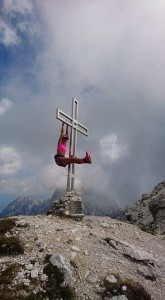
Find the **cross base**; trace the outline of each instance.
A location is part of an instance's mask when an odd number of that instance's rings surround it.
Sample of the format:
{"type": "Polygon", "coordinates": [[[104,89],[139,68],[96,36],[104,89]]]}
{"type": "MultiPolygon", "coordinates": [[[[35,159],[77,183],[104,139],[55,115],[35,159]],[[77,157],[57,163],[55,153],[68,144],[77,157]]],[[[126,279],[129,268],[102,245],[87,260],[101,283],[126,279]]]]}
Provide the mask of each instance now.
{"type": "Polygon", "coordinates": [[[83,211],[83,207],[81,199],[81,196],[74,191],[65,191],[60,197],[60,198],[53,203],[51,208],[48,210],[47,214],[51,214],[53,215],[66,217],[70,218],[74,218],[75,220],[79,220],[83,219],[84,216],[83,211]]]}

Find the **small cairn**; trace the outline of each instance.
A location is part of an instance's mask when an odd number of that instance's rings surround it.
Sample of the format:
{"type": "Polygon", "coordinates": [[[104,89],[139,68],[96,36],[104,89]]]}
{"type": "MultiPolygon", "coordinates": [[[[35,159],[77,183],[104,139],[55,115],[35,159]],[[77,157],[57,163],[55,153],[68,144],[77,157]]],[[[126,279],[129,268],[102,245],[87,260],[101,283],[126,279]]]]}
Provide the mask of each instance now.
{"type": "Polygon", "coordinates": [[[74,219],[81,220],[84,216],[84,215],[82,211],[83,207],[82,205],[81,196],[74,191],[67,191],[63,193],[58,200],[55,200],[49,210],[48,209],[47,215],[52,214],[52,215],[69,217],[74,219]]]}

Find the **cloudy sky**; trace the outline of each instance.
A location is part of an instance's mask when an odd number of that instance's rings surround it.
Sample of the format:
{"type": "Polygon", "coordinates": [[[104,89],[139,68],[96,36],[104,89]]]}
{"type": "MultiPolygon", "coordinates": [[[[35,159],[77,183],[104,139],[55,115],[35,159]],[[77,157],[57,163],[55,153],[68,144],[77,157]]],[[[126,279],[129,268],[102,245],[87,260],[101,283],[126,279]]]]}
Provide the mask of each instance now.
{"type": "Polygon", "coordinates": [[[56,118],[56,107],[70,115],[73,96],[79,101],[79,121],[89,128],[89,138],[79,134],[77,149],[77,156],[84,157],[86,149],[92,153],[93,161],[92,165],[86,165],[76,166],[76,189],[85,191],[89,189],[102,196],[100,200],[102,206],[107,197],[124,207],[133,203],[145,192],[149,192],[159,182],[165,180],[165,57],[165,0],[75,0],[0,0],[0,209],[4,208],[9,202],[23,195],[47,199],[51,197],[55,189],[60,189],[65,191],[67,170],[56,166],[53,159],[61,124],[56,118]]]}

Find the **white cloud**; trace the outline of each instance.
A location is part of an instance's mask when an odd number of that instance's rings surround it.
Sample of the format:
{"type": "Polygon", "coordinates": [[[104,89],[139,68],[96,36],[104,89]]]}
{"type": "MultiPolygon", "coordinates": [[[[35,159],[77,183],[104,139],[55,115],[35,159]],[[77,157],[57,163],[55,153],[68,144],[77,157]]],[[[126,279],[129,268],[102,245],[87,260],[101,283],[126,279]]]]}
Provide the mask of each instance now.
{"type": "Polygon", "coordinates": [[[12,104],[12,101],[6,98],[2,98],[0,101],[0,115],[2,115],[3,114],[9,110],[12,104]]]}
{"type": "Polygon", "coordinates": [[[14,149],[5,147],[4,148],[0,147],[0,188],[1,192],[13,195],[42,195],[42,197],[50,197],[54,192],[57,189],[65,190],[67,181],[67,168],[60,168],[55,165],[55,163],[47,165],[36,170],[31,173],[24,178],[14,176],[16,172],[20,170],[22,166],[22,161],[14,149]],[[9,174],[11,176],[5,176],[9,174]],[[10,161],[8,160],[10,156],[10,161]]]}
{"type": "Polygon", "coordinates": [[[101,155],[102,159],[105,161],[110,163],[118,161],[121,158],[127,154],[127,146],[123,144],[120,143],[117,135],[113,133],[111,135],[103,137],[100,141],[101,155]]]}
{"type": "Polygon", "coordinates": [[[30,0],[3,0],[3,11],[6,13],[15,13],[15,12],[23,14],[32,13],[33,9],[33,2],[32,0],[28,1],[30,0]]]}
{"type": "Polygon", "coordinates": [[[28,36],[32,38],[37,35],[39,34],[39,29],[37,28],[37,24],[35,24],[30,21],[26,20],[26,21],[19,22],[16,27],[18,33],[19,32],[20,32],[24,34],[28,34],[28,36]]]}
{"type": "MultiPolygon", "coordinates": [[[[47,35],[44,36],[47,47],[47,53],[42,57],[45,79],[51,83],[51,78],[55,78],[56,66],[56,55],[64,69],[64,76],[68,76],[70,87],[73,81],[77,84],[95,85],[101,88],[109,94],[111,85],[115,82],[116,88],[115,95],[127,86],[128,82],[133,84],[129,88],[144,91],[148,102],[164,101],[164,86],[163,82],[164,74],[164,69],[163,60],[165,48],[164,30],[165,10],[165,3],[158,0],[159,4],[153,1],[149,4],[148,0],[144,1],[123,1],[97,1],[93,0],[89,1],[64,1],[48,1],[41,1],[40,6],[40,11],[42,14],[44,23],[47,27],[47,35]]],[[[111,95],[114,92],[112,88],[111,95]]]]}
{"type": "MultiPolygon", "coordinates": [[[[64,1],[48,0],[35,1],[36,7],[33,15],[24,15],[31,12],[33,1],[11,0],[4,0],[3,3],[6,11],[5,22],[10,22],[14,14],[19,17],[14,19],[15,29],[11,24],[2,26],[13,30],[13,39],[6,34],[6,44],[19,43],[18,37],[20,32],[20,38],[26,34],[33,36],[33,28],[38,29],[42,28],[42,41],[44,48],[38,44],[37,57],[29,60],[29,68],[24,72],[15,68],[15,59],[11,63],[12,69],[6,70],[9,80],[5,80],[1,88],[4,95],[17,100],[10,118],[1,118],[0,131],[1,143],[13,145],[22,150],[21,156],[28,152],[27,158],[23,160],[26,167],[32,174],[24,178],[12,179],[7,183],[7,177],[2,185],[9,189],[34,194],[47,191],[50,195],[57,186],[65,189],[67,170],[50,164],[51,157],[60,128],[60,124],[55,118],[55,111],[57,107],[70,114],[71,97],[75,96],[80,102],[80,121],[89,127],[90,134],[88,140],[77,139],[86,150],[85,142],[92,154],[100,157],[89,166],[76,166],[76,177],[75,186],[93,187],[95,191],[101,188],[109,194],[113,188],[118,198],[135,200],[134,192],[137,188],[137,181],[141,181],[143,172],[158,173],[161,181],[164,176],[164,165],[160,162],[159,170],[155,171],[155,166],[158,162],[163,161],[164,153],[164,133],[162,124],[164,119],[164,80],[165,70],[163,61],[165,49],[164,29],[165,19],[164,13],[165,1],[160,4],[150,0],[138,1],[113,1],[109,0],[97,1],[70,0],[64,1]],[[120,140],[120,136],[127,136],[129,147],[120,140]],[[114,162],[123,162],[123,166],[118,173],[118,165],[114,162]],[[111,134],[104,137],[105,133],[118,132],[120,135],[111,134]],[[103,137],[99,147],[96,142],[103,137]],[[129,165],[126,156],[131,148],[129,155],[129,165]],[[144,170],[144,164],[147,160],[147,170],[144,170]],[[106,168],[106,164],[111,164],[111,168],[106,168]],[[29,87],[29,78],[33,84],[29,87]],[[35,18],[35,11],[39,17],[35,18]],[[23,78],[28,75],[27,81],[23,78]],[[124,176],[127,171],[128,177],[124,176]],[[111,175],[111,185],[109,184],[111,175]],[[108,127],[111,131],[107,132],[108,127]]],[[[26,62],[27,54],[23,46],[21,54],[26,62]]],[[[3,108],[1,103],[1,114],[7,111],[3,108]]],[[[32,40],[28,39],[32,46],[32,40]]]]}
{"type": "Polygon", "coordinates": [[[51,164],[49,164],[41,168],[38,180],[42,185],[43,190],[46,190],[47,192],[56,190],[54,189],[56,188],[60,189],[64,189],[66,188],[67,174],[67,166],[66,168],[62,168],[58,167],[54,162],[51,164]]]}
{"type": "Polygon", "coordinates": [[[0,176],[7,176],[12,175],[18,172],[22,167],[22,160],[20,155],[16,150],[15,148],[7,146],[1,146],[0,149],[0,176]]]}
{"type": "Polygon", "coordinates": [[[93,156],[92,160],[92,164],[90,165],[86,165],[86,164],[79,166],[81,167],[76,167],[75,186],[79,189],[91,189],[95,191],[97,193],[104,193],[106,189],[107,190],[109,186],[110,176],[106,176],[108,175],[106,174],[104,168],[99,162],[95,161],[95,159],[93,156]]]}
{"type": "Polygon", "coordinates": [[[17,34],[14,28],[13,28],[8,24],[5,22],[1,20],[0,21],[0,42],[4,44],[5,46],[16,45],[20,43],[20,39],[17,34]]]}
{"type": "Polygon", "coordinates": [[[33,3],[32,1],[24,0],[18,1],[20,0],[4,0],[1,9],[3,13],[0,22],[0,42],[4,44],[6,47],[9,46],[18,45],[21,41],[21,37],[19,36],[19,32],[27,33],[31,36],[32,36],[37,33],[37,29],[35,27],[36,24],[33,24],[32,19],[29,23],[28,19],[28,15],[33,13],[33,7],[34,9],[33,3]],[[21,14],[21,18],[16,18],[15,27],[11,22],[13,18],[17,17],[17,13],[21,14]]]}

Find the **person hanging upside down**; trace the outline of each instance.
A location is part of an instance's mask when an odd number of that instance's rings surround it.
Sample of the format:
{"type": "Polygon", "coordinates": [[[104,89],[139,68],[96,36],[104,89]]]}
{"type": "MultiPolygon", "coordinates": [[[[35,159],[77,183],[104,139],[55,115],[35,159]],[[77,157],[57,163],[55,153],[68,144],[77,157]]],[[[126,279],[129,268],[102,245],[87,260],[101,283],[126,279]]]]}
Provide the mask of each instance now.
{"type": "Polygon", "coordinates": [[[70,164],[76,163],[77,164],[82,164],[86,163],[90,164],[92,163],[91,156],[89,152],[86,152],[86,156],[84,158],[70,157],[66,157],[65,154],[67,147],[67,141],[69,140],[68,135],[68,125],[66,125],[66,133],[64,133],[64,121],[62,124],[61,130],[61,134],[59,140],[58,139],[57,151],[56,155],[54,157],[55,161],[58,166],[65,167],[70,164]]]}

